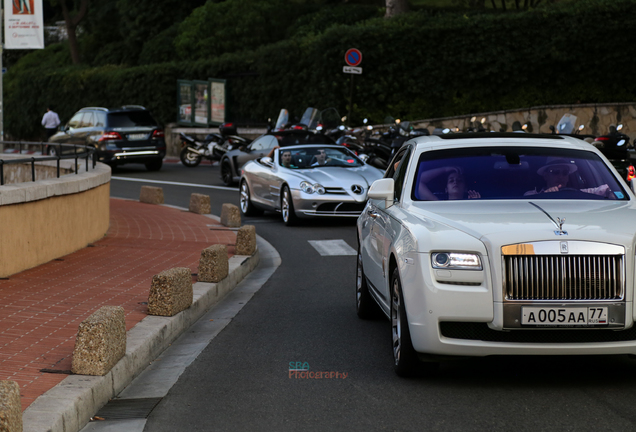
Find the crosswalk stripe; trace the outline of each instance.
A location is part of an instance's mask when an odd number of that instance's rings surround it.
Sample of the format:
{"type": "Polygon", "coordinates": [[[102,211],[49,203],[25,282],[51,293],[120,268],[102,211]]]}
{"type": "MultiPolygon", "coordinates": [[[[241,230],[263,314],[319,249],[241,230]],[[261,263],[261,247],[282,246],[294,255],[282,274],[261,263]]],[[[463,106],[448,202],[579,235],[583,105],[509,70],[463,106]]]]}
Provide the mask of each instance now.
{"type": "Polygon", "coordinates": [[[336,240],[309,240],[308,242],[317,250],[320,255],[325,256],[348,256],[352,255],[354,256],[358,253],[352,248],[342,239],[336,240]]]}

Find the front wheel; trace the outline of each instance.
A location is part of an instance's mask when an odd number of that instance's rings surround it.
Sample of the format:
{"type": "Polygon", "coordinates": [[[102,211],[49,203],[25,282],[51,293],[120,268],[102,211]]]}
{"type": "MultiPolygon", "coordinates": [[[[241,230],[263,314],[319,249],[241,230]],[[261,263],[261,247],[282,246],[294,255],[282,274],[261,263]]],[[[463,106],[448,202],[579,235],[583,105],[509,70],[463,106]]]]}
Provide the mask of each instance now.
{"type": "Polygon", "coordinates": [[[281,200],[281,212],[285,225],[290,226],[297,225],[298,219],[295,213],[293,203],[292,196],[290,190],[288,186],[284,186],[283,188],[281,200]]]}
{"type": "Polygon", "coordinates": [[[240,208],[242,213],[246,216],[254,216],[262,214],[262,210],[256,208],[251,201],[250,191],[246,180],[242,180],[240,188],[240,208]]]}
{"type": "Polygon", "coordinates": [[[394,370],[397,375],[401,377],[409,377],[414,375],[419,362],[411,340],[405,308],[398,269],[394,269],[391,279],[391,313],[392,343],[394,363],[394,370]]]}
{"type": "Polygon", "coordinates": [[[189,151],[189,147],[184,147],[180,154],[180,159],[183,165],[187,167],[191,167],[193,168],[199,165],[202,160],[202,156],[194,152],[189,151]]]}
{"type": "Polygon", "coordinates": [[[378,305],[371,296],[363,269],[362,260],[361,248],[359,245],[358,249],[356,273],[356,309],[358,317],[362,319],[372,319],[380,317],[381,311],[378,305]]]}
{"type": "Polygon", "coordinates": [[[50,145],[47,149],[47,154],[50,156],[60,156],[61,154],[58,147],[50,145]]]}
{"type": "Polygon", "coordinates": [[[227,159],[226,159],[221,162],[221,177],[224,184],[228,186],[232,186],[234,184],[234,180],[232,170],[230,163],[227,159]]]}

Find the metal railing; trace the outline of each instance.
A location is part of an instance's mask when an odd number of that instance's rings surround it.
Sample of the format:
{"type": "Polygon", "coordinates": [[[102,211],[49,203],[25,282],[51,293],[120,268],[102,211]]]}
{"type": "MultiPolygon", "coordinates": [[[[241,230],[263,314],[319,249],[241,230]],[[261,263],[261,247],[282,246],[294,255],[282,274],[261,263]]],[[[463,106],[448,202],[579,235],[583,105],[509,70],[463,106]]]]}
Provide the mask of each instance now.
{"type": "Polygon", "coordinates": [[[89,170],[89,160],[92,159],[92,168],[95,168],[97,161],[96,149],[92,147],[82,145],[50,143],[48,142],[0,141],[0,149],[3,149],[3,153],[0,153],[0,186],[4,184],[4,165],[19,164],[31,163],[31,175],[32,181],[36,181],[35,174],[35,162],[56,161],[57,173],[57,178],[60,178],[60,161],[63,160],[73,159],[75,162],[73,166],[75,175],[79,173],[78,165],[79,159],[85,159],[86,172],[89,170]],[[22,154],[24,150],[29,151],[39,147],[42,156],[25,158],[3,158],[3,154],[7,150],[7,146],[16,150],[18,154],[22,154]]]}

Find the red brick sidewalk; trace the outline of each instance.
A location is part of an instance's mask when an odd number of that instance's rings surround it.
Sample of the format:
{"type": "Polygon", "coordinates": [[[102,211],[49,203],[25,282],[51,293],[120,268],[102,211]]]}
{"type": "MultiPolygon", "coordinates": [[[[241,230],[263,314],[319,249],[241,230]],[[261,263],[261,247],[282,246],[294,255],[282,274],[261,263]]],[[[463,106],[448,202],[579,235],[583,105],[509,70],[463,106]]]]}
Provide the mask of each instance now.
{"type": "MultiPolygon", "coordinates": [[[[63,380],[67,374],[42,372],[42,368],[64,372],[70,370],[72,353],[79,323],[100,307],[106,305],[118,305],[125,309],[127,330],[131,329],[147,315],[147,300],[152,276],[164,270],[175,267],[188,267],[196,274],[201,250],[213,244],[227,244],[230,255],[234,253],[235,232],[221,229],[211,230],[209,226],[221,228],[220,224],[210,218],[168,207],[123,200],[111,199],[110,228],[105,238],[79,251],[35,268],[13,275],[7,280],[0,280],[0,380],[15,380],[20,386],[23,411],[38,397],[63,380]]],[[[56,229],[53,221],[50,229],[56,229]]]]}

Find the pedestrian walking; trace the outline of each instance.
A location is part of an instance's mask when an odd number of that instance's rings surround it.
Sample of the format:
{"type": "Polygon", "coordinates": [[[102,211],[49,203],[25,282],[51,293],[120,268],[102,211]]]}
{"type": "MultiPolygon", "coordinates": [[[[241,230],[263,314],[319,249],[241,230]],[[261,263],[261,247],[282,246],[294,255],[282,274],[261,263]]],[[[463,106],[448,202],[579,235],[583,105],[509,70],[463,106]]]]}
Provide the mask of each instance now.
{"type": "Polygon", "coordinates": [[[48,106],[47,111],[44,115],[41,122],[44,127],[46,131],[46,136],[47,140],[57,132],[57,129],[61,122],[57,113],[53,111],[52,106],[48,106]]]}

